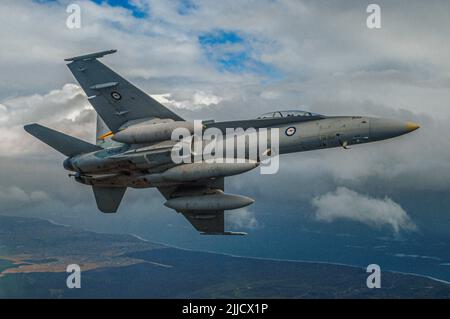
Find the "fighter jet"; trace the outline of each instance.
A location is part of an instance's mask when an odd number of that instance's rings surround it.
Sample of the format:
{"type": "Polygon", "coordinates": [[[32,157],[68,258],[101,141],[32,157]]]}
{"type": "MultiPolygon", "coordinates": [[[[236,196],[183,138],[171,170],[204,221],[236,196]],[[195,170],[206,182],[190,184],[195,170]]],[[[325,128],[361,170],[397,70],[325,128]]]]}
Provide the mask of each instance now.
{"type": "MultiPolygon", "coordinates": [[[[241,155],[245,160],[236,162],[220,161],[175,162],[172,157],[175,148],[187,140],[173,139],[173,131],[178,128],[183,128],[193,133],[194,123],[181,117],[161,104],[99,61],[103,56],[117,52],[110,50],[65,59],[68,67],[86,94],[89,101],[97,113],[97,143],[92,144],[37,124],[30,124],[23,127],[27,132],[66,156],[63,166],[77,182],[91,186],[99,210],[105,213],[115,213],[128,187],[135,188],[157,188],[166,199],[165,205],[184,215],[200,234],[215,235],[242,235],[246,233],[225,231],[224,211],[240,208],[252,204],[252,199],[241,195],[225,194],[224,189],[224,178],[249,171],[260,165],[261,155],[251,161],[248,148],[241,155]]],[[[254,129],[259,137],[261,129],[271,129],[278,133],[278,154],[282,154],[337,147],[348,149],[350,145],[372,142],[391,138],[411,132],[420,127],[415,123],[396,120],[358,116],[328,116],[300,110],[270,112],[254,119],[222,122],[202,121],[201,130],[213,128],[227,134],[227,128],[254,129]]],[[[273,141],[268,138],[267,149],[263,150],[265,155],[271,156],[273,141]]]]}

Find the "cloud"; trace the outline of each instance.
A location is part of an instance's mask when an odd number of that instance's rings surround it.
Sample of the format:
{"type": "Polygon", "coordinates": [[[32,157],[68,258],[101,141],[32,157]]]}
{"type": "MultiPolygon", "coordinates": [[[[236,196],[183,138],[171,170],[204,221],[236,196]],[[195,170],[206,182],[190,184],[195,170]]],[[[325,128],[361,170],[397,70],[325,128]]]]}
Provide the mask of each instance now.
{"type": "Polygon", "coordinates": [[[85,95],[78,85],[70,84],[66,84],[60,89],[52,90],[48,93],[42,95],[38,94],[34,94],[29,96],[19,97],[9,99],[3,102],[2,112],[0,120],[0,125],[10,127],[19,124],[43,119],[50,122],[60,120],[65,118],[74,120],[81,113],[81,109],[89,105],[86,101],[85,95]]]}
{"type": "Polygon", "coordinates": [[[387,197],[380,199],[361,194],[344,187],[338,187],[335,191],[319,196],[313,198],[311,203],[316,208],[315,216],[318,220],[328,222],[340,219],[356,221],[379,229],[383,226],[390,226],[396,234],[401,230],[415,230],[416,227],[402,207],[387,197]]]}
{"type": "Polygon", "coordinates": [[[60,89],[56,89],[44,94],[35,94],[26,96],[11,98],[4,101],[0,101],[0,134],[2,138],[0,149],[2,156],[23,156],[33,153],[51,153],[48,148],[42,148],[42,143],[29,135],[23,130],[23,125],[37,122],[55,129],[88,141],[92,141],[94,137],[95,123],[95,114],[93,108],[86,99],[86,96],[78,85],[70,84],[66,84],[60,89]]]}
{"type": "Polygon", "coordinates": [[[262,226],[260,224],[257,220],[255,214],[251,211],[245,208],[241,209],[227,213],[227,222],[228,222],[232,225],[238,228],[242,228],[254,230],[262,226]]]}
{"type": "Polygon", "coordinates": [[[188,99],[178,100],[170,93],[161,94],[157,95],[153,94],[151,96],[161,103],[170,108],[177,109],[198,110],[206,106],[215,105],[219,104],[223,99],[222,97],[209,93],[202,91],[197,91],[188,99]]]}
{"type": "Polygon", "coordinates": [[[219,71],[238,72],[250,72],[260,74],[270,78],[275,78],[280,77],[275,67],[263,62],[258,51],[255,52],[254,47],[258,47],[258,40],[254,38],[244,36],[232,31],[220,30],[213,30],[215,31],[202,34],[198,37],[201,48],[206,56],[216,67],[219,71]]]}
{"type": "Polygon", "coordinates": [[[130,10],[132,14],[135,18],[144,18],[148,17],[148,2],[144,0],[127,0],[123,1],[107,0],[91,0],[94,2],[98,4],[100,4],[104,3],[109,5],[113,7],[121,7],[130,10]]]}
{"type": "Polygon", "coordinates": [[[17,209],[19,207],[25,206],[30,207],[37,204],[42,203],[49,200],[49,196],[45,192],[38,190],[32,191],[28,193],[16,186],[5,188],[0,186],[0,207],[3,212],[13,208],[17,209]]]}

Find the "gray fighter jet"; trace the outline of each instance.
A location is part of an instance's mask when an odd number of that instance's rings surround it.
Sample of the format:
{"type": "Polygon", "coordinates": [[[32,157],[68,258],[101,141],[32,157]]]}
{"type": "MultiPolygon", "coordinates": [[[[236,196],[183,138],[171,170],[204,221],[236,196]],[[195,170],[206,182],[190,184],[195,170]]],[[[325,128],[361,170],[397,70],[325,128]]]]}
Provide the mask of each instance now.
{"type": "MultiPolygon", "coordinates": [[[[193,133],[193,122],[185,120],[152,98],[103,64],[98,59],[117,50],[110,50],[66,59],[69,68],[85,92],[89,101],[97,112],[97,141],[95,145],[37,124],[29,124],[24,127],[26,131],[66,156],[63,166],[77,182],[92,186],[98,208],[105,213],[116,212],[127,188],[143,188],[156,187],[166,199],[165,205],[184,215],[200,233],[214,235],[241,235],[246,233],[224,231],[224,211],[244,207],[254,202],[251,198],[224,193],[224,178],[254,169],[261,163],[261,155],[251,161],[249,154],[249,143],[244,145],[243,161],[175,163],[172,155],[175,147],[179,147],[181,141],[171,138],[175,128],[183,128],[193,133]]],[[[295,110],[291,111],[276,111],[265,114],[255,119],[223,122],[203,121],[201,126],[202,130],[213,128],[227,135],[227,128],[255,129],[259,138],[261,129],[278,130],[278,154],[336,147],[347,149],[350,145],[389,139],[415,130],[420,127],[414,123],[395,120],[357,116],[326,116],[305,111],[295,110]]],[[[271,157],[273,141],[267,137],[267,150],[257,150],[271,157]]]]}

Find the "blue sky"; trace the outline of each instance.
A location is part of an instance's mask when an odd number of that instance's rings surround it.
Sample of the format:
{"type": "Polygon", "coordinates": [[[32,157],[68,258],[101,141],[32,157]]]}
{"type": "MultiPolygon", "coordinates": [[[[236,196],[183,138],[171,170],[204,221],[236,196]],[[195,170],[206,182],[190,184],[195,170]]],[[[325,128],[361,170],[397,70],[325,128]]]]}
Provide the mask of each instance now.
{"type": "Polygon", "coordinates": [[[139,18],[144,18],[148,17],[149,13],[148,9],[147,7],[141,8],[135,5],[132,1],[124,0],[90,0],[98,4],[107,4],[114,7],[115,6],[119,6],[127,9],[131,11],[134,17],[139,18]]]}
{"type": "MultiPolygon", "coordinates": [[[[245,35],[240,34],[236,31],[221,29],[214,29],[206,32],[201,32],[198,36],[198,42],[206,57],[214,66],[218,70],[223,72],[242,73],[253,73],[264,77],[263,83],[273,80],[279,80],[283,77],[281,71],[274,66],[263,62],[258,59],[257,54],[252,45],[252,41],[258,40],[245,35]]],[[[89,0],[100,5],[106,5],[114,7],[121,7],[130,11],[135,18],[140,19],[151,19],[151,7],[147,4],[138,5],[132,1],[126,0],[89,0]]],[[[178,15],[185,16],[194,13],[199,7],[194,0],[178,0],[178,4],[176,8],[178,15]]],[[[57,2],[57,0],[33,0],[39,3],[57,2]]],[[[163,20],[163,17],[158,18],[163,20]]]]}
{"type": "Polygon", "coordinates": [[[242,35],[235,31],[229,31],[220,29],[204,33],[198,36],[198,40],[208,60],[215,64],[219,70],[231,72],[252,72],[266,77],[273,80],[281,77],[280,71],[274,67],[257,59],[257,52],[253,49],[251,41],[247,36],[242,35]]]}
{"type": "MultiPolygon", "coordinates": [[[[127,9],[131,11],[136,18],[143,18],[148,17],[149,13],[149,9],[146,5],[144,8],[141,8],[132,2],[134,1],[122,0],[90,0],[99,4],[105,3],[111,6],[119,6],[127,9]]],[[[181,15],[188,15],[197,9],[198,7],[193,0],[178,0],[179,3],[177,7],[177,12],[181,15]]]]}
{"type": "MultiPolygon", "coordinates": [[[[148,8],[146,7],[141,8],[134,4],[133,1],[123,0],[89,0],[91,1],[98,4],[103,5],[103,4],[108,5],[114,7],[122,7],[131,11],[132,15],[137,18],[144,18],[148,17],[148,8]]],[[[56,3],[60,1],[56,0],[33,0],[34,2],[41,3],[56,3]]]]}
{"type": "MultiPolygon", "coordinates": [[[[201,33],[198,37],[199,44],[209,61],[213,63],[218,70],[237,73],[244,72],[248,72],[258,74],[263,76],[270,80],[279,79],[281,76],[280,71],[268,64],[262,62],[255,57],[256,53],[253,49],[251,43],[247,37],[239,34],[235,31],[219,29],[201,33]]],[[[122,0],[90,0],[98,4],[106,4],[112,6],[119,6],[131,11],[134,17],[141,19],[149,18],[151,10],[148,6],[141,8],[135,5],[132,1],[122,0]]],[[[181,15],[188,15],[195,11],[198,7],[193,0],[180,0],[177,9],[177,13],[181,15]]]]}
{"type": "MultiPolygon", "coordinates": [[[[141,8],[132,2],[134,1],[122,0],[90,0],[98,4],[107,4],[111,6],[119,6],[127,9],[131,11],[136,18],[144,18],[148,17],[149,13],[149,9],[147,5],[141,8]]],[[[177,7],[177,12],[181,15],[188,15],[195,11],[199,7],[193,0],[178,0],[179,3],[177,7]]],[[[40,1],[46,1],[42,0],[40,1]]]]}
{"type": "MultiPolygon", "coordinates": [[[[267,78],[264,80],[275,80],[281,78],[281,72],[274,67],[255,58],[256,53],[253,49],[251,43],[247,37],[239,34],[238,32],[230,30],[217,29],[210,31],[201,33],[198,37],[199,44],[209,61],[213,63],[218,70],[222,71],[238,73],[243,72],[248,72],[258,74],[267,78]]],[[[148,6],[141,8],[135,5],[132,1],[124,0],[90,0],[98,4],[106,4],[112,6],[122,7],[130,10],[135,18],[142,19],[149,18],[151,10],[148,6]]],[[[180,0],[177,9],[177,13],[181,15],[189,15],[199,8],[193,0],[180,0]]]]}
{"type": "Polygon", "coordinates": [[[193,0],[180,0],[177,8],[177,12],[181,15],[188,15],[195,11],[198,7],[193,0]]]}

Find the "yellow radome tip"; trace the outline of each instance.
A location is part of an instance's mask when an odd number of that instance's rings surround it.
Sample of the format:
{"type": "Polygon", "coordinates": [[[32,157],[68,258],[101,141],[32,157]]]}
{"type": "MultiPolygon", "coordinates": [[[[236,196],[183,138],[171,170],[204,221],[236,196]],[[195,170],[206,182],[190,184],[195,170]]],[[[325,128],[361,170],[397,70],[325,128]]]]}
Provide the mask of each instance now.
{"type": "Polygon", "coordinates": [[[411,132],[421,127],[420,126],[420,125],[416,123],[412,122],[407,122],[406,127],[409,133],[410,132],[411,132]]]}

